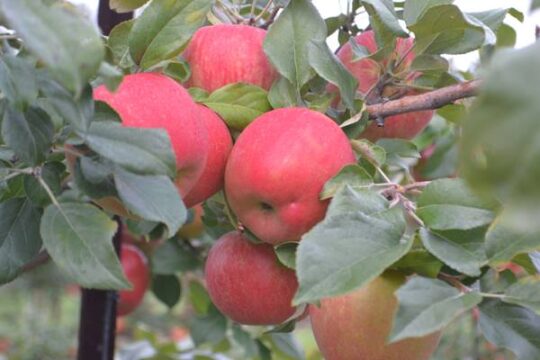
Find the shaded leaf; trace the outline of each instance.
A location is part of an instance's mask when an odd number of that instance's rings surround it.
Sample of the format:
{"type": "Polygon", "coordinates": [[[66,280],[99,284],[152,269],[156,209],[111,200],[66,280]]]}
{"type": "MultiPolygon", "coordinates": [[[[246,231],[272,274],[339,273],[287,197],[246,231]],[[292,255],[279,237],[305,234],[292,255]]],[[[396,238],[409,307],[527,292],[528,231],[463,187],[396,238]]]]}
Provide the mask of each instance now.
{"type": "Polygon", "coordinates": [[[298,243],[296,242],[290,242],[288,243],[284,243],[279,245],[275,247],[275,252],[278,259],[281,264],[291,269],[296,269],[296,254],[298,243]]]}
{"type": "Polygon", "coordinates": [[[173,237],[158,247],[154,252],[152,256],[152,271],[154,274],[167,275],[171,275],[179,272],[183,272],[196,269],[200,264],[199,260],[190,248],[175,237],[173,237]]]}
{"type": "Polygon", "coordinates": [[[128,40],[130,32],[134,24],[134,20],[130,20],[119,23],[115,26],[111,31],[109,35],[107,43],[112,53],[114,62],[119,66],[123,68],[128,68],[135,65],[130,53],[128,40]]]}
{"type": "Polygon", "coordinates": [[[339,173],[325,183],[322,191],[319,196],[321,200],[328,199],[332,197],[341,189],[347,185],[353,187],[366,187],[368,185],[373,183],[373,178],[369,175],[365,169],[356,164],[347,165],[342,168],[339,173]]]}
{"type": "Polygon", "coordinates": [[[203,316],[197,316],[193,318],[190,324],[191,336],[195,344],[199,345],[203,343],[209,343],[216,344],[225,338],[227,327],[227,319],[212,305],[207,315],[203,316]]]}
{"type": "Polygon", "coordinates": [[[540,276],[530,276],[528,277],[522,278],[516,283],[510,286],[505,292],[504,297],[501,297],[503,301],[510,303],[527,307],[533,311],[540,315],[540,276]]]}
{"type": "Polygon", "coordinates": [[[180,300],[181,294],[181,284],[177,276],[173,275],[154,275],[152,279],[152,291],[157,298],[171,310],[180,300]]]}

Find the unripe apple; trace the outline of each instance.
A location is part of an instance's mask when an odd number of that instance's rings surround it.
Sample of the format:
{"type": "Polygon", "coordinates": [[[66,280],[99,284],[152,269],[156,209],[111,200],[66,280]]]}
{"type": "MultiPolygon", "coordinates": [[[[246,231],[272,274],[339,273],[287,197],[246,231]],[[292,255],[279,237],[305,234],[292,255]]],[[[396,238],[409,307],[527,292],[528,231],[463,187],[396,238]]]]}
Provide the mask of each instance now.
{"type": "Polygon", "coordinates": [[[245,25],[219,24],[200,28],[193,36],[183,55],[190,66],[191,76],[188,82],[189,87],[198,87],[210,92],[229,84],[240,82],[256,85],[268,90],[278,75],[267,58],[263,50],[263,44],[266,34],[265,30],[245,25]]]}
{"type": "Polygon", "coordinates": [[[282,323],[294,314],[295,310],[291,305],[293,297],[298,287],[295,272],[281,265],[276,257],[272,246],[265,244],[253,244],[239,232],[231,232],[224,235],[214,244],[209,253],[205,267],[205,276],[208,292],[213,302],[222,313],[238,323],[250,325],[272,325],[282,323]]]}
{"type": "Polygon", "coordinates": [[[150,278],[148,263],[147,259],[143,252],[135,246],[130,244],[121,244],[121,262],[124,273],[129,282],[132,284],[132,290],[119,290],[119,297],[117,309],[117,316],[123,316],[132,312],[140,305],[149,286],[150,278]]]}
{"type": "Polygon", "coordinates": [[[299,240],[303,234],[309,230],[324,217],[329,202],[319,200],[319,195],[326,181],[338,173],[342,167],[355,162],[355,157],[348,139],[337,124],[323,114],[304,108],[285,108],[271,111],[257,118],[241,133],[229,157],[225,174],[225,186],[226,196],[230,206],[240,222],[263,241],[273,244],[299,240]]]}
{"type": "Polygon", "coordinates": [[[181,85],[164,75],[156,73],[137,73],[125,76],[116,92],[110,92],[104,85],[97,87],[94,91],[94,99],[106,102],[110,106],[118,113],[124,126],[143,128],[160,128],[166,130],[176,157],[177,173],[176,185],[182,196],[189,192],[202,173],[204,168],[208,152],[208,138],[206,128],[199,118],[199,110],[187,91],[181,85]]]}
{"type": "Polygon", "coordinates": [[[185,205],[189,208],[204,201],[216,193],[223,188],[224,176],[225,168],[227,160],[233,145],[230,133],[226,125],[218,115],[210,109],[201,105],[197,105],[199,113],[200,121],[203,122],[207,129],[209,146],[207,160],[203,172],[192,189],[187,194],[184,198],[185,205]]]}
{"type": "MultiPolygon", "coordinates": [[[[431,110],[426,110],[387,117],[384,122],[384,127],[378,127],[375,122],[371,122],[366,129],[360,136],[360,138],[365,138],[371,141],[375,141],[381,138],[396,138],[411,139],[420,133],[427,125],[431,119],[434,112],[431,110]]],[[[389,59],[379,63],[369,58],[365,58],[357,61],[353,61],[353,53],[351,45],[347,43],[338,51],[337,55],[344,65],[353,75],[358,80],[359,84],[358,91],[364,95],[368,94],[370,90],[378,81],[383,74],[388,63],[389,59]]],[[[406,72],[414,59],[414,54],[411,50],[414,42],[411,38],[403,39],[398,37],[395,51],[391,59],[400,64],[394,73],[406,72]],[[404,60],[400,61],[404,55],[404,60]]],[[[378,49],[373,31],[367,31],[355,36],[356,44],[366,47],[370,53],[375,53],[378,49]]],[[[391,97],[399,92],[401,88],[391,85],[387,85],[384,89],[382,96],[387,97],[391,97]]],[[[409,72],[409,75],[405,78],[405,82],[411,82],[420,74],[416,72],[409,72]]],[[[413,95],[415,91],[409,91],[404,95],[413,95]]],[[[336,91],[334,87],[329,87],[329,91],[336,91]]]]}
{"type": "Polygon", "coordinates": [[[420,338],[406,339],[387,345],[387,339],[391,330],[394,314],[397,308],[397,300],[393,293],[405,280],[404,276],[395,272],[387,272],[362,288],[346,295],[322,300],[320,308],[314,305],[310,305],[310,315],[313,332],[320,350],[326,360],[357,360],[361,359],[378,360],[428,360],[437,347],[440,336],[440,331],[420,338]]]}

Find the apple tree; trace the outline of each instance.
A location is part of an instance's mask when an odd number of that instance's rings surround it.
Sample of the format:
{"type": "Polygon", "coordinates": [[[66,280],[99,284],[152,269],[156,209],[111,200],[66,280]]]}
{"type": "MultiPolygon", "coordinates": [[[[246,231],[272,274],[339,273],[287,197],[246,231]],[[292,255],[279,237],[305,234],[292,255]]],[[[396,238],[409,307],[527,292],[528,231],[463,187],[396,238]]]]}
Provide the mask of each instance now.
{"type": "MultiPolygon", "coordinates": [[[[540,359],[540,284],[535,259],[540,248],[540,192],[536,183],[540,177],[540,92],[540,44],[514,50],[516,31],[510,24],[529,15],[510,7],[467,14],[450,0],[350,0],[345,14],[323,19],[310,0],[110,0],[109,7],[119,13],[138,11],[139,16],[116,25],[107,35],[101,35],[76,7],[64,0],[0,0],[0,284],[4,284],[50,260],[82,288],[102,290],[110,329],[117,305],[121,316],[135,309],[148,287],[170,309],[184,297],[189,304],[186,321],[194,344],[191,355],[208,357],[218,353],[241,359],[300,359],[305,357],[290,335],[297,322],[309,316],[317,343],[325,359],[430,359],[446,326],[469,311],[478,314],[478,329],[488,341],[524,359],[540,359]],[[448,56],[478,52],[481,60],[473,72],[454,69],[448,56]],[[337,36],[339,47],[333,52],[326,39],[337,36]]],[[[156,359],[176,357],[181,350],[153,339],[156,359]]],[[[84,344],[83,326],[92,320],[82,312],[80,346],[84,344]]],[[[533,0],[530,12],[540,5],[533,0]]]]}

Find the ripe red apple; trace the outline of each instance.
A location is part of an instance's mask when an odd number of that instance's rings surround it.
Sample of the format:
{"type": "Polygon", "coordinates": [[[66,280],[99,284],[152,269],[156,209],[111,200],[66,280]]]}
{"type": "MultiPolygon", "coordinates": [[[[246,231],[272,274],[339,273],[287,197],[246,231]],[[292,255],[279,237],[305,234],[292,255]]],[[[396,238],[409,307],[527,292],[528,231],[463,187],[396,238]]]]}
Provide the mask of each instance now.
{"type": "Polygon", "coordinates": [[[236,322],[249,325],[270,325],[282,323],[294,314],[295,310],[291,305],[293,297],[298,287],[295,272],[285,267],[279,263],[271,246],[267,244],[253,244],[238,232],[231,232],[222,236],[212,247],[207,258],[205,269],[205,276],[207,288],[212,301],[221,312],[236,322]]]}
{"type": "Polygon", "coordinates": [[[346,295],[322,300],[320,309],[314,305],[310,305],[310,315],[313,331],[320,350],[326,360],[356,360],[360,359],[379,360],[428,360],[436,348],[440,337],[439,332],[421,338],[407,339],[387,345],[387,338],[390,333],[394,314],[397,307],[397,301],[393,293],[406,280],[403,275],[393,272],[387,272],[362,288],[346,295]]]}
{"type": "Polygon", "coordinates": [[[209,147],[207,160],[202,174],[192,189],[187,194],[184,198],[185,205],[189,208],[204,201],[223,188],[224,176],[226,162],[233,145],[230,133],[226,125],[218,115],[210,109],[202,105],[198,105],[198,109],[201,121],[205,124],[208,135],[209,147]]]}
{"type": "MultiPolygon", "coordinates": [[[[359,137],[364,138],[374,142],[380,138],[396,138],[411,139],[420,133],[427,125],[435,112],[428,110],[391,116],[385,119],[384,127],[378,127],[375,122],[371,122],[364,132],[359,137]]],[[[375,85],[384,72],[390,58],[379,63],[371,59],[366,58],[353,62],[353,52],[350,44],[346,43],[338,52],[337,55],[347,69],[352,73],[359,83],[358,91],[364,95],[375,85]]],[[[409,38],[406,39],[398,38],[395,51],[391,58],[399,62],[405,54],[405,58],[393,73],[401,73],[408,70],[414,58],[414,53],[410,49],[413,45],[413,39],[409,38]]],[[[373,31],[367,31],[355,37],[356,43],[367,48],[370,53],[374,53],[378,50],[373,31]]],[[[384,88],[383,96],[390,97],[396,94],[400,89],[392,85],[388,85],[384,88]]],[[[420,74],[416,72],[409,72],[408,76],[403,80],[412,81],[420,74]]],[[[335,87],[330,87],[328,91],[335,91],[335,87]]],[[[415,93],[412,91],[408,91],[408,96],[415,93]]]]}
{"type": "Polygon", "coordinates": [[[229,157],[225,174],[225,189],[228,202],[239,221],[263,241],[273,244],[299,240],[303,234],[309,230],[324,217],[328,201],[319,201],[319,195],[326,181],[338,173],[342,167],[355,162],[355,157],[346,135],[331,119],[320,113],[304,108],[283,108],[266,113],[254,120],[240,135],[229,157]]]}
{"type": "Polygon", "coordinates": [[[178,170],[176,184],[181,195],[185,195],[193,187],[203,171],[208,153],[208,138],[205,126],[199,119],[199,110],[187,91],[181,85],[164,75],[156,73],[138,73],[125,76],[117,90],[112,94],[104,85],[97,87],[94,91],[95,100],[104,101],[118,113],[124,126],[143,128],[161,128],[166,130],[176,157],[177,169],[178,170]]]}
{"type": "Polygon", "coordinates": [[[191,71],[191,76],[188,82],[189,87],[198,87],[210,92],[229,84],[240,82],[256,85],[268,90],[278,75],[267,58],[263,50],[263,42],[267,31],[255,27],[243,25],[220,24],[202,27],[195,33],[183,55],[189,64],[191,71]]]}
{"type": "Polygon", "coordinates": [[[121,290],[119,293],[119,297],[117,311],[117,316],[123,316],[132,312],[140,305],[149,286],[150,281],[150,277],[147,259],[143,252],[135,246],[130,244],[121,244],[121,264],[126,277],[132,285],[132,290],[121,290]]]}

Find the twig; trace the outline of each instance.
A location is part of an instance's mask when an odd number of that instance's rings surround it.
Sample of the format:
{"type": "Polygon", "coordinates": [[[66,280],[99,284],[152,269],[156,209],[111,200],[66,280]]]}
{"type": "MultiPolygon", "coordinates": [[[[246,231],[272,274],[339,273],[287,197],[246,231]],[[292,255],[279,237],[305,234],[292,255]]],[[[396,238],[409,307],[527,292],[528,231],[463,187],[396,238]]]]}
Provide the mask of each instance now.
{"type": "MultiPolygon", "coordinates": [[[[253,18],[251,22],[252,24],[256,24],[264,15],[269,9],[271,4],[273,0],[269,0],[265,6],[258,15],[254,18],[253,18]]],[[[254,0],[253,4],[257,3],[256,2],[256,0],[254,0]]]]}
{"type": "Polygon", "coordinates": [[[50,256],[46,250],[42,250],[34,259],[22,266],[21,272],[27,272],[32,270],[37,267],[44,264],[50,260],[50,256]]]}
{"type": "Polygon", "coordinates": [[[276,5],[272,11],[272,12],[269,17],[264,24],[263,24],[259,27],[263,29],[268,29],[270,25],[274,22],[276,17],[278,14],[281,7],[276,5]]]}
{"type": "Polygon", "coordinates": [[[58,207],[60,210],[60,205],[57,200],[52,191],[48,185],[39,174],[36,177],[41,186],[42,186],[47,193],[54,205],[58,207]]]}

